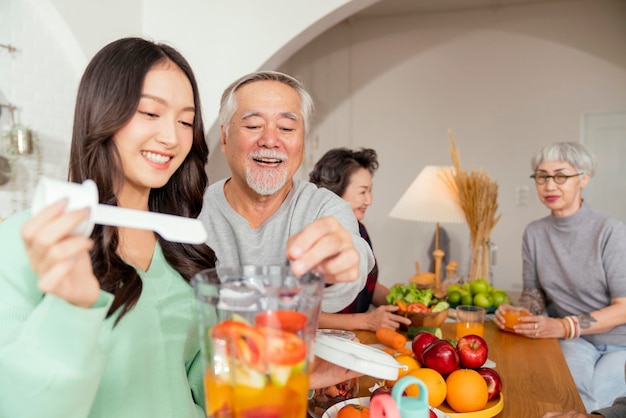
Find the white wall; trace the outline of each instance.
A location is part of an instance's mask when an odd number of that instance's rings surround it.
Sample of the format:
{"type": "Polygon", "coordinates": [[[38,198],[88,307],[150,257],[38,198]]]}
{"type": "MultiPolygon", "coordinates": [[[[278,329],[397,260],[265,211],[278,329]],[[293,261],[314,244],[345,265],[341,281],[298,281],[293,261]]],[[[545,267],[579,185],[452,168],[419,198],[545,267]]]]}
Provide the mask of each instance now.
{"type": "MultiPolygon", "coordinates": [[[[206,125],[210,126],[215,121],[220,93],[231,81],[244,74],[262,67],[274,68],[307,42],[342,19],[379,0],[320,0],[300,3],[296,8],[290,0],[268,0],[261,2],[242,0],[212,1],[180,0],[174,3],[168,0],[115,0],[104,2],[93,0],[1,0],[0,5],[0,43],[13,45],[20,50],[13,55],[0,48],[0,101],[19,105],[18,117],[20,122],[32,128],[40,139],[41,163],[34,157],[16,159],[14,181],[0,187],[0,219],[29,206],[33,188],[39,173],[60,178],[65,177],[71,131],[74,98],[81,74],[89,59],[106,43],[123,36],[142,36],[174,45],[187,57],[195,71],[201,90],[206,125]]],[[[209,173],[212,180],[222,177],[228,173],[218,150],[213,149],[209,173]]],[[[5,135],[10,124],[9,114],[5,110],[0,117],[0,139],[5,135]]]]}
{"type": "MultiPolygon", "coordinates": [[[[528,179],[530,154],[539,146],[555,140],[578,140],[582,112],[626,110],[626,3],[622,0],[571,0],[451,13],[436,13],[396,18],[344,19],[377,0],[323,0],[299,2],[296,8],[291,0],[252,2],[247,0],[209,1],[179,0],[173,8],[167,0],[113,0],[109,2],[61,0],[0,0],[0,43],[11,43],[21,50],[13,55],[0,48],[0,100],[20,105],[19,119],[36,131],[41,140],[43,173],[63,178],[69,145],[74,95],[81,72],[91,56],[106,43],[119,36],[140,35],[173,44],[187,56],[199,78],[207,127],[216,119],[219,93],[233,78],[258,68],[275,68],[310,41],[309,45],[282,67],[303,79],[317,99],[319,124],[309,145],[310,165],[327,149],[339,145],[375,147],[380,153],[381,167],[375,178],[375,201],[365,221],[373,238],[383,282],[390,284],[412,276],[414,259],[428,267],[427,249],[435,226],[389,219],[387,213],[424,164],[449,164],[447,128],[453,129],[466,168],[484,167],[499,184],[502,219],[492,235],[500,250],[495,276],[496,285],[511,289],[519,285],[521,231],[527,222],[545,214],[528,179]],[[529,187],[529,204],[517,207],[514,194],[518,187],[529,187]],[[316,39],[316,35],[339,24],[316,39]]],[[[27,207],[37,162],[23,158],[17,164],[20,177],[10,185],[0,186],[0,218],[27,207]]],[[[466,264],[468,235],[464,225],[444,225],[453,239],[452,257],[466,264]]],[[[212,147],[210,176],[213,181],[227,174],[220,153],[212,147]]],[[[0,127],[7,128],[7,112],[2,112],[0,127]]]]}
{"type": "MultiPolygon", "coordinates": [[[[484,168],[499,184],[499,204],[502,217],[491,237],[499,248],[498,263],[494,270],[494,284],[505,289],[519,289],[521,285],[521,239],[524,227],[529,221],[547,215],[546,209],[537,200],[534,185],[530,179],[530,157],[539,147],[550,142],[580,140],[581,118],[584,112],[626,110],[626,1],[568,1],[503,8],[370,19],[352,19],[335,27],[301,50],[283,66],[284,70],[301,77],[313,93],[318,105],[318,124],[309,147],[309,168],[328,149],[339,146],[375,148],[379,152],[381,165],[374,179],[374,201],[364,221],[372,238],[381,273],[381,280],[387,284],[404,281],[414,274],[414,259],[427,268],[434,225],[391,219],[387,214],[424,165],[451,165],[447,129],[452,128],[465,169],[484,168]],[[528,188],[528,202],[524,204],[515,197],[520,188],[528,188]]],[[[466,225],[444,225],[453,241],[450,257],[459,261],[461,269],[467,268],[469,234],[466,225]]]]}

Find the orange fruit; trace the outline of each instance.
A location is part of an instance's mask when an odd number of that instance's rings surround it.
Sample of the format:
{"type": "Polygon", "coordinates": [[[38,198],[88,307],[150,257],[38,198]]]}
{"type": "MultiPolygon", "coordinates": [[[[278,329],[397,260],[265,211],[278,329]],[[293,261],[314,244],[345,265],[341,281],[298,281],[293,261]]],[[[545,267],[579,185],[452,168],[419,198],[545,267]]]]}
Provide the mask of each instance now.
{"type": "Polygon", "coordinates": [[[449,374],[446,380],[447,390],[446,400],[449,406],[457,412],[461,413],[478,411],[484,409],[488,400],[488,390],[486,382],[479,373],[471,369],[460,369],[449,374]]]}
{"type": "Polygon", "coordinates": [[[405,376],[414,370],[415,370],[421,367],[415,358],[405,355],[400,355],[396,357],[395,356],[395,360],[402,364],[406,365],[408,368],[407,370],[401,369],[397,369],[399,370],[398,375],[398,379],[405,376]]]}
{"type": "Polygon", "coordinates": [[[336,416],[338,418],[369,418],[369,408],[359,404],[347,404],[341,408],[338,412],[336,416]]]}
{"type": "MultiPolygon", "coordinates": [[[[428,403],[430,406],[435,408],[441,405],[446,398],[447,386],[445,381],[440,373],[432,369],[426,368],[420,368],[412,371],[408,374],[421,380],[427,388],[428,392],[428,403]]],[[[419,397],[419,386],[414,384],[407,387],[405,391],[408,396],[419,397]]]]}

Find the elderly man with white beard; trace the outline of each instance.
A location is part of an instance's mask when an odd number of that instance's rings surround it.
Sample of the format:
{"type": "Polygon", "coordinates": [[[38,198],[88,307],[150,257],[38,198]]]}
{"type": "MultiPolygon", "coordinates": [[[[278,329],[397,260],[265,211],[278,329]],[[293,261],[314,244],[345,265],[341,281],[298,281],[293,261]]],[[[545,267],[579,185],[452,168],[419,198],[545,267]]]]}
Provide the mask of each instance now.
{"type": "MultiPolygon", "coordinates": [[[[207,243],[215,252],[219,265],[267,264],[282,264],[289,260],[293,272],[299,275],[313,269],[322,273],[326,281],[321,311],[336,313],[350,304],[364,286],[369,272],[374,267],[374,258],[369,246],[360,236],[357,221],[348,203],[332,192],[308,182],[292,179],[303,159],[305,138],[310,128],[313,110],[312,98],[299,81],[283,73],[268,71],[262,71],[243,76],[231,84],[223,93],[220,104],[221,146],[232,175],[210,186],[205,193],[203,210],[199,217],[206,227],[209,237],[207,243]]],[[[310,388],[317,388],[335,384],[358,374],[341,367],[317,359],[311,375],[310,388]]]]}
{"type": "Polygon", "coordinates": [[[292,179],[303,159],[306,135],[310,128],[313,110],[312,98],[299,81],[286,74],[270,71],[262,71],[245,75],[231,84],[223,93],[220,104],[221,146],[231,172],[231,177],[217,182],[206,190],[201,218],[210,237],[207,243],[215,252],[220,265],[260,264],[282,264],[289,260],[294,274],[301,274],[313,269],[323,273],[327,285],[322,304],[322,311],[337,312],[349,304],[364,286],[367,275],[374,265],[374,258],[368,245],[360,236],[356,219],[349,205],[333,193],[308,182],[292,179]]]}

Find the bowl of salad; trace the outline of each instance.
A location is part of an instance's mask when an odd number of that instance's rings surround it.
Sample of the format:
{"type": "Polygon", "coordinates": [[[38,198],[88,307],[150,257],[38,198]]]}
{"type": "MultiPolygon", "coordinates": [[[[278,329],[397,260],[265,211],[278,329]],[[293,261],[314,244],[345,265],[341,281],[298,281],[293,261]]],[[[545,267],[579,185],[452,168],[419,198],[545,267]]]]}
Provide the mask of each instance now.
{"type": "MultiPolygon", "coordinates": [[[[450,304],[446,301],[435,297],[433,289],[420,289],[413,283],[407,284],[397,284],[390,287],[387,297],[388,304],[399,306],[397,313],[410,319],[413,327],[440,327],[446,319],[448,315],[450,304]]],[[[401,326],[401,330],[405,330],[409,327],[401,326]]]]}

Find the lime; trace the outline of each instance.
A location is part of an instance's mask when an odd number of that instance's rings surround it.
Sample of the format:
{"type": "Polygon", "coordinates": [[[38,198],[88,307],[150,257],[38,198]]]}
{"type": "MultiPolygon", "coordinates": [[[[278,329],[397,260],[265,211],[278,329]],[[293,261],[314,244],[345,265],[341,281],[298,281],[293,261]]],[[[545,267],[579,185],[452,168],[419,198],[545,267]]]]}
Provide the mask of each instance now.
{"type": "Polygon", "coordinates": [[[471,294],[467,293],[468,294],[463,294],[461,298],[461,304],[464,305],[472,305],[473,303],[473,299],[471,294]]]}
{"type": "Polygon", "coordinates": [[[462,295],[461,294],[458,290],[454,290],[450,292],[449,292],[447,296],[447,301],[452,304],[459,304],[459,302],[461,302],[462,295]]]}
{"type": "Polygon", "coordinates": [[[487,308],[492,307],[493,305],[493,299],[490,294],[486,293],[479,293],[474,296],[473,300],[473,304],[480,307],[487,308]]]}
{"type": "Polygon", "coordinates": [[[476,295],[480,293],[488,293],[490,285],[489,284],[486,279],[477,279],[471,282],[470,283],[470,291],[472,295],[476,295]]]}

